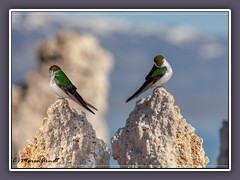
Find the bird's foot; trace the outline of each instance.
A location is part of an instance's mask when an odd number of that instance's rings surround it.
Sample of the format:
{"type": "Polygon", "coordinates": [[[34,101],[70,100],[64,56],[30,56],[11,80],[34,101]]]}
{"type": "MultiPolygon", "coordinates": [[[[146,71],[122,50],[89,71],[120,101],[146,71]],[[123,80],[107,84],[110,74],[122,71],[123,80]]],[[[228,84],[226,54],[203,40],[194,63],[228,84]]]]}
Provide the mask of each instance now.
{"type": "Polygon", "coordinates": [[[155,89],[158,89],[159,87],[159,89],[163,87],[164,86],[156,86],[155,89]]]}
{"type": "Polygon", "coordinates": [[[66,99],[62,97],[58,97],[59,100],[64,100],[66,99]]]}

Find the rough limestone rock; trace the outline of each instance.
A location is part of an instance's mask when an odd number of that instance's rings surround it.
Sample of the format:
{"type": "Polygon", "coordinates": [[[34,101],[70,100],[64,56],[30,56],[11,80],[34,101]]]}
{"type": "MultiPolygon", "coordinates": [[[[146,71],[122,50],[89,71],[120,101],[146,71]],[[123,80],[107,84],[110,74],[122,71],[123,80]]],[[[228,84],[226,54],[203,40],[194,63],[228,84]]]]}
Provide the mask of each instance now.
{"type": "Polygon", "coordinates": [[[18,164],[18,168],[97,168],[109,168],[110,152],[107,146],[104,141],[97,138],[91,124],[87,121],[85,113],[81,112],[82,111],[77,112],[74,108],[69,107],[68,101],[63,99],[59,99],[48,108],[47,114],[48,116],[42,120],[41,127],[36,132],[33,139],[28,141],[27,145],[24,149],[20,150],[20,161],[18,164]]]}
{"type": "Polygon", "coordinates": [[[13,143],[13,157],[17,156],[17,152],[24,147],[26,140],[33,135],[40,125],[40,120],[44,117],[49,104],[51,104],[59,97],[51,91],[49,84],[49,67],[54,64],[59,65],[78,89],[79,93],[86,101],[95,106],[98,110],[95,115],[93,115],[71,100],[68,100],[71,107],[74,107],[75,109],[84,111],[96,131],[97,136],[105,141],[109,140],[107,123],[106,123],[105,118],[108,108],[108,94],[110,85],[109,80],[109,74],[113,65],[113,59],[110,53],[103,49],[97,39],[97,38],[89,34],[78,34],[67,31],[61,31],[56,38],[49,39],[38,44],[38,50],[37,50],[39,58],[38,67],[27,75],[25,84],[23,89],[19,86],[14,86],[12,90],[14,95],[12,99],[13,105],[13,119],[12,123],[13,143]]]}
{"type": "Polygon", "coordinates": [[[229,138],[228,140],[229,136],[229,125],[228,121],[224,121],[223,124],[223,126],[220,130],[220,135],[221,143],[220,154],[218,158],[218,168],[228,168],[229,166],[229,138]]]}
{"type": "Polygon", "coordinates": [[[131,168],[205,168],[207,163],[209,162],[202,147],[203,140],[195,134],[195,129],[189,124],[183,118],[178,107],[174,105],[174,99],[172,95],[167,92],[164,88],[156,88],[151,96],[145,99],[142,99],[137,102],[134,110],[130,114],[127,120],[124,128],[119,129],[115,135],[111,140],[113,157],[117,160],[120,167],[131,168]]]}

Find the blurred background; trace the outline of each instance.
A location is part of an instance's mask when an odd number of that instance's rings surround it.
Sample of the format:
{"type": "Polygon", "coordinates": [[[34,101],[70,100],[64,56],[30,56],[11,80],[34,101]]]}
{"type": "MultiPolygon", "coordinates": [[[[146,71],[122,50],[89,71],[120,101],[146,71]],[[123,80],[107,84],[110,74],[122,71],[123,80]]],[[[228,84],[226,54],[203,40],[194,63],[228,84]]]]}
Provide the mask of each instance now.
{"type": "MultiPolygon", "coordinates": [[[[152,89],[128,103],[124,101],[140,87],[153,64],[153,58],[158,54],[163,54],[173,68],[173,77],[164,87],[175,97],[175,105],[179,106],[183,116],[196,130],[196,134],[204,140],[203,147],[210,161],[207,167],[212,168],[217,167],[220,153],[220,130],[223,120],[228,120],[228,12],[12,12],[12,82],[15,89],[13,93],[19,91],[18,95],[13,96],[13,118],[18,119],[25,115],[16,103],[32,102],[25,107],[35,106],[42,101],[34,102],[21,96],[28,96],[23,89],[32,89],[28,87],[35,86],[36,79],[33,74],[37,72],[37,78],[45,77],[38,87],[45,87],[44,91],[48,92],[52,103],[57,97],[50,91],[48,69],[50,64],[60,63],[62,68],[73,82],[79,81],[84,82],[86,89],[93,88],[92,94],[88,95],[88,90],[82,89],[82,96],[92,104],[103,108],[103,113],[96,117],[103,125],[103,129],[96,130],[100,137],[108,142],[118,129],[124,126],[128,116],[135,106],[135,102],[152,94],[152,89]],[[102,83],[92,88],[91,84],[95,76],[99,77],[101,73],[102,83]],[[84,67],[79,75],[77,70],[78,67],[84,67]],[[89,78],[85,78],[86,72],[91,71],[89,78]],[[84,56],[78,54],[82,47],[84,56]],[[80,48],[71,53],[76,46],[80,48]],[[97,72],[99,68],[105,69],[101,72],[97,72]],[[90,63],[85,63],[84,59],[90,63]],[[106,133],[101,134],[102,130],[106,133]]],[[[51,102],[47,106],[42,108],[41,118],[35,118],[23,123],[18,120],[14,120],[12,132],[18,132],[13,137],[13,154],[23,147],[24,142],[19,145],[18,140],[26,124],[31,127],[31,123],[36,124],[31,133],[24,136],[27,137],[39,127],[41,119],[46,116],[46,111],[51,102]]],[[[117,162],[111,159],[111,165],[116,166],[117,162]]],[[[81,90],[82,83],[76,86],[81,90]]],[[[36,92],[33,88],[32,92],[36,92]]]]}

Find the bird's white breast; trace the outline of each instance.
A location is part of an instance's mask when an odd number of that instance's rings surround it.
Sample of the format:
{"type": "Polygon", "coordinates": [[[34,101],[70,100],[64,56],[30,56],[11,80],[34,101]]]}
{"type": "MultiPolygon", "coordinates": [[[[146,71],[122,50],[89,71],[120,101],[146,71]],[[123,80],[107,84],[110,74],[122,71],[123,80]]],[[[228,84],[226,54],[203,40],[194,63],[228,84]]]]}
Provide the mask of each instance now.
{"type": "Polygon", "coordinates": [[[161,86],[167,82],[168,82],[171,77],[173,73],[171,66],[167,61],[166,59],[163,64],[163,66],[166,66],[167,68],[166,74],[153,85],[155,87],[161,86]]]}
{"type": "Polygon", "coordinates": [[[59,86],[55,83],[54,78],[55,75],[54,74],[51,78],[50,83],[50,87],[54,93],[61,97],[66,98],[68,97],[68,95],[58,87],[59,86]]]}

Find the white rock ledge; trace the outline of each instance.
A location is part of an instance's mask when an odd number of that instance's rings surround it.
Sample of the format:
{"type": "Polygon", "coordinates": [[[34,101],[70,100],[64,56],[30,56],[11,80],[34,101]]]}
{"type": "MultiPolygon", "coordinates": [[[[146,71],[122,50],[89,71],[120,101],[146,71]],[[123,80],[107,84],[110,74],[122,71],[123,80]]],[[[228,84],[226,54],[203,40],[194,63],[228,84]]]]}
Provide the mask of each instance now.
{"type": "Polygon", "coordinates": [[[17,166],[20,168],[109,168],[110,152],[106,144],[103,140],[97,138],[96,134],[91,125],[86,118],[86,114],[80,111],[78,112],[74,109],[69,107],[67,100],[59,99],[48,108],[47,114],[48,116],[42,120],[41,126],[34,136],[32,140],[29,140],[27,146],[19,152],[20,157],[20,161],[17,166]]]}
{"type": "Polygon", "coordinates": [[[152,96],[138,101],[134,110],[130,114],[127,120],[124,128],[119,129],[111,140],[113,157],[117,160],[121,168],[205,168],[209,161],[202,146],[203,140],[195,134],[195,129],[189,124],[183,118],[178,107],[174,105],[174,97],[163,88],[156,88],[153,92],[152,96]]]}

